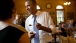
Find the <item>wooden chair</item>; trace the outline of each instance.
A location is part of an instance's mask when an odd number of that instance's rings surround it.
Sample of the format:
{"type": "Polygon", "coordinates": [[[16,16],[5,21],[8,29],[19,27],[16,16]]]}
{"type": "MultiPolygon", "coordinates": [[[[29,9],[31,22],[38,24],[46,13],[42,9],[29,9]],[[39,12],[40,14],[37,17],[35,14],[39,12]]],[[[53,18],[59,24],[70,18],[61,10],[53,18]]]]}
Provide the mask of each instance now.
{"type": "Polygon", "coordinates": [[[68,43],[68,38],[63,36],[60,36],[61,42],[62,43],[68,43]]]}
{"type": "Polygon", "coordinates": [[[71,29],[70,28],[66,28],[65,30],[67,34],[67,36],[75,37],[74,36],[74,35],[71,29]]]}
{"type": "Polygon", "coordinates": [[[72,37],[68,37],[68,42],[71,43],[76,43],[75,39],[72,37]]]}

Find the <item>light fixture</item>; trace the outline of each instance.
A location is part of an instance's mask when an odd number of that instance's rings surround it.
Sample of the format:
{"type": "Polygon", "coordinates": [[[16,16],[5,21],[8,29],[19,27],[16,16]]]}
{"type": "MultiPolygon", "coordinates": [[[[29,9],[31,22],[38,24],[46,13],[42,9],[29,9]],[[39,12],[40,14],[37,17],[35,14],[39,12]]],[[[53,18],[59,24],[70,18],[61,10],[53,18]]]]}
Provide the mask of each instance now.
{"type": "Polygon", "coordinates": [[[70,5],[72,3],[70,2],[65,2],[64,5],[70,5]]]}
{"type": "Polygon", "coordinates": [[[70,3],[72,2],[68,2],[68,5],[72,4],[70,3]]]}

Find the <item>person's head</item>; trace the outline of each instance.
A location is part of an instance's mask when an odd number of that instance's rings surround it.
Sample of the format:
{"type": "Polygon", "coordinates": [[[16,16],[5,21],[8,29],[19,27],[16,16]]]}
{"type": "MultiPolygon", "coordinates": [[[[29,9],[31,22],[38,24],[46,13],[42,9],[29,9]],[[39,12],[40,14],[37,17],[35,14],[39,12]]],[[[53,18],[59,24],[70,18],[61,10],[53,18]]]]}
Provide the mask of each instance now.
{"type": "Polygon", "coordinates": [[[36,0],[26,0],[25,4],[26,10],[27,10],[29,14],[36,14],[37,10],[36,7],[37,5],[36,0]]]}
{"type": "Polygon", "coordinates": [[[25,22],[26,20],[25,16],[23,19],[22,17],[22,21],[25,22]]]}
{"type": "Polygon", "coordinates": [[[62,23],[62,21],[59,22],[62,23]]]}
{"type": "Polygon", "coordinates": [[[65,23],[63,21],[61,24],[62,29],[63,28],[65,28],[65,23]]]}
{"type": "Polygon", "coordinates": [[[16,11],[14,1],[12,0],[0,0],[0,21],[4,21],[9,19],[12,18],[13,14],[15,14],[16,11]]]}
{"type": "Polygon", "coordinates": [[[69,20],[69,24],[73,24],[73,20],[69,20]]]}

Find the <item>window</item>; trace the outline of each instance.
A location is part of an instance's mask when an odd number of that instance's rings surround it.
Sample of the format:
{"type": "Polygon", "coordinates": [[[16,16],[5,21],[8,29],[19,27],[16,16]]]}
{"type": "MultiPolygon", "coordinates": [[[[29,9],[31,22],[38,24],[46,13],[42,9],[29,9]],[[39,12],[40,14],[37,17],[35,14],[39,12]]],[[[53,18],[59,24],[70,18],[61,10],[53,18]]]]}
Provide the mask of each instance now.
{"type": "Polygon", "coordinates": [[[40,6],[38,5],[35,7],[39,10],[40,10],[40,6]]]}
{"type": "Polygon", "coordinates": [[[60,22],[60,21],[64,22],[64,15],[63,6],[59,5],[56,7],[57,19],[57,26],[60,22]]]}

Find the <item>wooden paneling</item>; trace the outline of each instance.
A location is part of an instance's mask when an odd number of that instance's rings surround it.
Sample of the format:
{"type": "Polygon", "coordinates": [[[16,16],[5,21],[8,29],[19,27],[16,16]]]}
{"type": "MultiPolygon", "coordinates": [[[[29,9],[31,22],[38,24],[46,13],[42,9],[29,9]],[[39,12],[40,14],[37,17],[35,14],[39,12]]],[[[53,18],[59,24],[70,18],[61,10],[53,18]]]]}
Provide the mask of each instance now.
{"type": "MultiPolygon", "coordinates": [[[[55,18],[53,19],[56,24],[56,6],[58,5],[62,5],[64,8],[65,21],[67,21],[67,12],[74,12],[75,17],[74,15],[75,18],[74,19],[76,22],[76,0],[36,0],[39,6],[40,6],[42,11],[53,12],[55,13],[53,15],[51,15],[55,18]],[[71,3],[72,4],[68,6],[64,6],[63,3],[67,1],[70,1],[71,3]],[[51,4],[51,8],[49,9],[46,8],[46,4],[49,3],[51,4]]],[[[15,0],[16,8],[18,13],[27,13],[27,12],[25,8],[25,0],[15,0]]]]}

